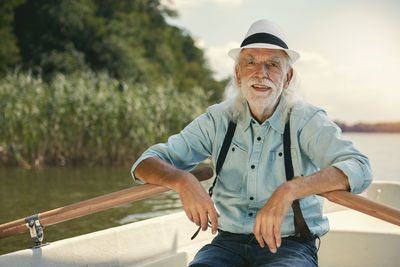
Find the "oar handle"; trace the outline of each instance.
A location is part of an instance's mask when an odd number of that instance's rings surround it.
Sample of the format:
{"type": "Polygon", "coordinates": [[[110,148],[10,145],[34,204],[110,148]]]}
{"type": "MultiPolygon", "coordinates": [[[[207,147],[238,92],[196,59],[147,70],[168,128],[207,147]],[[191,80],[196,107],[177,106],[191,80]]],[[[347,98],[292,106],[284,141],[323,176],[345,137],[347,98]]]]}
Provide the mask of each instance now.
{"type": "MultiPolygon", "coordinates": [[[[67,206],[58,208],[38,214],[40,223],[44,227],[97,212],[113,207],[139,200],[153,196],[170,190],[171,189],[161,186],[148,184],[144,184],[119,191],[80,202],[67,206]]],[[[0,238],[11,236],[20,233],[28,232],[26,225],[25,218],[17,220],[0,225],[0,238]]],[[[200,181],[207,180],[213,176],[213,169],[209,167],[206,167],[190,171],[200,181]]]]}
{"type": "Polygon", "coordinates": [[[359,195],[353,194],[349,192],[345,191],[333,191],[325,193],[320,194],[318,195],[325,197],[330,201],[355,210],[383,220],[396,225],[400,226],[400,210],[378,203],[365,198],[359,195]]]}

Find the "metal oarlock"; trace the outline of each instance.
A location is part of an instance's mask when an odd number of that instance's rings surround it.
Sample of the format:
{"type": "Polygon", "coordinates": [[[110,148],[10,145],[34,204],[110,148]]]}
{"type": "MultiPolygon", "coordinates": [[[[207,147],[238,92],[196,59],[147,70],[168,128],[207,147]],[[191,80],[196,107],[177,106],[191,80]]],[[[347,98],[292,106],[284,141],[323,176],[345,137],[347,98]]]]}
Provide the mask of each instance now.
{"type": "Polygon", "coordinates": [[[42,244],[42,242],[44,238],[44,234],[43,229],[44,229],[39,220],[39,218],[38,214],[37,214],[30,216],[25,219],[26,225],[30,233],[30,235],[33,241],[35,242],[36,246],[34,246],[34,248],[43,246],[47,244],[42,244]]]}

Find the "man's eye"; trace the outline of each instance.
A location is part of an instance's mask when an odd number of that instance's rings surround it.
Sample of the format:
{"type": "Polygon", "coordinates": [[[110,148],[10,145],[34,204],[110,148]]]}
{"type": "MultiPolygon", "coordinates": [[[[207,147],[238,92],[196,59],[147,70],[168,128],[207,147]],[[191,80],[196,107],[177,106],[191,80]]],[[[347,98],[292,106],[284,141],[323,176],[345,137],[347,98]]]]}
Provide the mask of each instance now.
{"type": "Polygon", "coordinates": [[[254,65],[254,61],[250,61],[249,60],[248,65],[254,65]]]}
{"type": "Polygon", "coordinates": [[[276,63],[270,63],[270,65],[269,63],[270,67],[278,68],[280,66],[276,63]]]}

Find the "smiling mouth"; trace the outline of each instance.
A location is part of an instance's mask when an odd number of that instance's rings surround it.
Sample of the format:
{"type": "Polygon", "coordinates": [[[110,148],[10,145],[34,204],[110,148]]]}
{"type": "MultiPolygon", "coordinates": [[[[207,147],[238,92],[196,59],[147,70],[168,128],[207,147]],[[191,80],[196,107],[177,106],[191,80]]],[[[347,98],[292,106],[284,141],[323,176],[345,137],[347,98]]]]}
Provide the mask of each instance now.
{"type": "Polygon", "coordinates": [[[257,90],[268,90],[272,88],[266,85],[258,84],[253,84],[251,87],[257,90]]]}

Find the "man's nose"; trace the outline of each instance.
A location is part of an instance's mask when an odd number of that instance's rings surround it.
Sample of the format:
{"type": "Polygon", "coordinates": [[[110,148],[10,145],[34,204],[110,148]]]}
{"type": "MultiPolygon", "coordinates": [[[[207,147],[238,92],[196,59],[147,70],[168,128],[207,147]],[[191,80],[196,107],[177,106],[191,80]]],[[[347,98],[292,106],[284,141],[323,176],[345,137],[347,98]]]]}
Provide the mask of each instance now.
{"type": "Polygon", "coordinates": [[[262,63],[257,65],[256,73],[259,78],[267,78],[269,76],[269,72],[268,67],[266,64],[262,63]]]}

